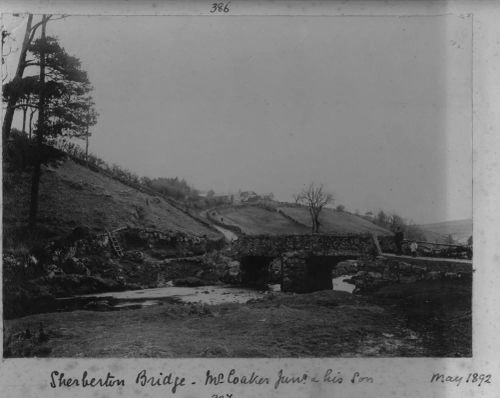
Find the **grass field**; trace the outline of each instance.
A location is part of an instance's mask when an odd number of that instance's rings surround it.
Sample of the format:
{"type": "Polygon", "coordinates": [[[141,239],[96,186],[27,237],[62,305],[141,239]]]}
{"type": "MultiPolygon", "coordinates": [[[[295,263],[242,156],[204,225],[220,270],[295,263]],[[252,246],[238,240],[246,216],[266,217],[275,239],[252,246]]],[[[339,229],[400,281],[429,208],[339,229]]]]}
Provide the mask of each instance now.
{"type": "Polygon", "coordinates": [[[223,223],[226,224],[237,226],[246,234],[252,235],[265,234],[275,235],[282,234],[305,234],[311,232],[308,227],[295,223],[276,211],[272,211],[261,207],[248,205],[250,206],[238,206],[218,209],[217,211],[223,219],[223,223]]]}
{"type": "MultiPolygon", "coordinates": [[[[389,231],[355,215],[345,212],[341,212],[328,208],[324,208],[320,214],[320,232],[327,233],[337,233],[341,234],[346,233],[375,233],[381,235],[392,235],[389,231]]],[[[307,207],[285,206],[279,208],[279,210],[294,219],[310,228],[312,224],[310,216],[307,207]]]]}
{"type": "Polygon", "coordinates": [[[78,311],[40,314],[5,321],[5,348],[8,356],[97,357],[354,357],[471,356],[471,285],[458,285],[452,282],[446,286],[439,282],[410,285],[397,284],[382,290],[374,299],[331,290],[299,295],[279,293],[269,294],[262,299],[243,304],[224,304],[216,305],[186,304],[165,301],[163,305],[109,312],[78,311]],[[22,337],[24,330],[37,331],[41,322],[47,337],[41,343],[22,337]]]}
{"type": "Polygon", "coordinates": [[[12,354],[45,355],[55,357],[287,357],[310,356],[322,357],[343,356],[368,356],[380,354],[387,356],[419,355],[422,351],[414,334],[381,307],[367,303],[344,292],[325,291],[301,296],[271,297],[264,301],[247,304],[228,304],[208,306],[165,303],[164,305],[141,309],[106,312],[76,311],[35,315],[6,322],[6,334],[13,335],[27,329],[36,330],[42,321],[50,339],[32,350],[21,341],[8,344],[12,354]]]}
{"type": "MultiPolygon", "coordinates": [[[[224,207],[217,209],[218,217],[215,218],[220,221],[221,217],[224,224],[238,227],[246,234],[252,235],[265,234],[275,235],[282,234],[307,234],[311,232],[311,220],[307,207],[287,206],[277,206],[276,211],[256,205],[243,205],[237,206],[224,207]]],[[[390,235],[390,232],[358,216],[343,212],[339,212],[332,209],[323,209],[320,217],[321,225],[320,232],[325,233],[336,233],[340,234],[359,233],[375,233],[381,235],[390,235]]]]}

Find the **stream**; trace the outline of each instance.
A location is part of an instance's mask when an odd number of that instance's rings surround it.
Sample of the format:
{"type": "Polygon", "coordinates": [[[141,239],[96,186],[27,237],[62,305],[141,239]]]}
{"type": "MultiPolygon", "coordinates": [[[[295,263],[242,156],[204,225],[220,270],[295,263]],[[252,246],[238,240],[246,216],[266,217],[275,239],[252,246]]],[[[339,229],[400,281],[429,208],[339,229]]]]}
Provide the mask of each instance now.
{"type": "MultiPolygon", "coordinates": [[[[176,287],[172,286],[115,292],[82,295],[57,299],[58,303],[58,310],[74,310],[78,309],[103,310],[137,309],[160,304],[164,301],[176,301],[186,303],[194,303],[212,305],[231,303],[244,304],[251,300],[258,299],[272,292],[280,292],[280,284],[269,285],[267,292],[243,287],[236,287],[229,285],[218,285],[194,287],[176,287]]],[[[352,293],[354,285],[344,282],[349,276],[342,276],[332,279],[333,290],[344,291],[352,293]]]]}

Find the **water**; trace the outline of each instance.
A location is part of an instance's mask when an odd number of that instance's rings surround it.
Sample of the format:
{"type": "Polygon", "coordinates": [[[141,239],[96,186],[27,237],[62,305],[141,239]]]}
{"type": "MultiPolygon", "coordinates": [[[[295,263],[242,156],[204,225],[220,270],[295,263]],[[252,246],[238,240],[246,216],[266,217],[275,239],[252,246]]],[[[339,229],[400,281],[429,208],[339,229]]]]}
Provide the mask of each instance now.
{"type": "MultiPolygon", "coordinates": [[[[340,291],[344,291],[350,293],[352,293],[355,288],[355,285],[345,282],[344,280],[348,279],[351,277],[348,275],[342,275],[342,276],[335,278],[332,279],[333,289],[331,290],[340,291]]],[[[269,290],[273,292],[278,292],[282,289],[281,288],[280,284],[271,284],[273,285],[269,285],[269,290]]]]}
{"type": "Polygon", "coordinates": [[[126,301],[120,302],[113,306],[115,308],[133,308],[140,307],[138,308],[146,307],[154,305],[159,305],[161,301],[157,300],[147,300],[145,301],[138,302],[130,301],[126,301]]]}
{"type": "Polygon", "coordinates": [[[355,288],[355,285],[345,282],[345,280],[350,278],[350,276],[348,275],[345,275],[335,278],[332,279],[333,286],[333,290],[338,291],[344,291],[350,293],[352,293],[355,288]]]}
{"type": "MultiPolygon", "coordinates": [[[[162,304],[162,299],[173,298],[185,303],[196,303],[213,305],[229,303],[235,303],[242,304],[246,303],[250,300],[262,298],[270,292],[279,292],[281,288],[280,284],[269,285],[269,291],[260,291],[252,289],[227,285],[218,285],[195,287],[179,287],[169,286],[158,288],[152,288],[140,290],[133,290],[117,292],[110,292],[95,294],[89,294],[67,298],[63,298],[58,300],[62,308],[67,309],[71,308],[75,309],[79,308],[90,309],[112,310],[127,309],[135,309],[162,304]],[[87,306],[90,302],[94,306],[90,308],[87,306]],[[105,307],[98,307],[104,302],[105,307]]],[[[354,285],[344,282],[349,276],[345,275],[332,279],[334,291],[345,291],[351,293],[354,289],[354,285]]]]}
{"type": "Polygon", "coordinates": [[[111,298],[118,301],[113,307],[118,308],[141,305],[146,306],[158,304],[160,299],[172,297],[180,300],[180,302],[209,304],[213,305],[227,303],[245,303],[253,299],[257,299],[263,297],[267,292],[237,287],[215,285],[211,286],[191,287],[174,287],[170,286],[166,287],[116,292],[110,292],[78,296],[78,298],[98,299],[111,298]]]}

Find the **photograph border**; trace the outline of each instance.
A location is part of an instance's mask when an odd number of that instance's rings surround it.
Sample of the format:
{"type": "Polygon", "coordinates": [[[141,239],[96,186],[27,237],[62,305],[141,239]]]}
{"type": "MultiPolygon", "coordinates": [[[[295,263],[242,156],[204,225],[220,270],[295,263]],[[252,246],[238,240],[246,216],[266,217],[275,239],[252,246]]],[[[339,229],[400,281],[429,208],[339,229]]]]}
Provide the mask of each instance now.
{"type": "MultiPolygon", "coordinates": [[[[500,352],[500,343],[493,337],[498,335],[500,322],[497,307],[500,301],[495,283],[500,280],[498,241],[499,210],[495,208],[500,193],[495,181],[500,167],[495,160],[499,154],[499,139],[494,136],[500,113],[494,106],[499,104],[500,94],[492,89],[499,86],[498,70],[490,63],[499,61],[498,42],[494,41],[500,37],[500,30],[494,23],[500,15],[500,7],[491,2],[480,5],[472,1],[424,2],[404,1],[400,2],[366,1],[353,2],[329,1],[307,3],[298,1],[242,2],[231,1],[235,15],[275,15],[292,16],[316,15],[340,17],[355,16],[408,16],[471,15],[472,31],[472,69],[471,93],[473,157],[473,217],[474,251],[473,304],[473,358],[450,359],[446,358],[354,358],[210,359],[201,358],[183,359],[119,359],[115,358],[99,359],[3,359],[0,368],[0,391],[4,390],[8,396],[92,396],[98,391],[111,396],[141,396],[146,393],[152,396],[206,396],[231,394],[235,397],[260,396],[356,396],[372,394],[423,396],[493,396],[500,381],[500,361],[495,354],[500,352]],[[51,389],[48,374],[49,368],[79,374],[85,371],[100,374],[111,372],[122,375],[129,383],[143,369],[148,369],[152,374],[173,372],[194,377],[198,383],[175,393],[166,387],[141,389],[131,383],[122,389],[51,389]],[[201,386],[207,371],[226,373],[235,368],[239,374],[259,373],[274,376],[284,368],[294,374],[307,372],[322,375],[329,369],[348,375],[358,372],[374,379],[376,383],[369,385],[330,384],[290,386],[280,389],[265,389],[258,386],[201,386]],[[446,373],[451,376],[473,372],[493,374],[493,384],[480,386],[448,384],[431,384],[429,377],[434,372],[446,373]]],[[[195,1],[191,2],[174,1],[161,3],[119,2],[107,2],[100,5],[92,0],[70,5],[69,1],[43,3],[27,1],[3,5],[2,13],[19,12],[41,13],[46,12],[79,15],[165,15],[173,16],[192,15],[211,17],[208,13],[210,2],[195,1]]]]}

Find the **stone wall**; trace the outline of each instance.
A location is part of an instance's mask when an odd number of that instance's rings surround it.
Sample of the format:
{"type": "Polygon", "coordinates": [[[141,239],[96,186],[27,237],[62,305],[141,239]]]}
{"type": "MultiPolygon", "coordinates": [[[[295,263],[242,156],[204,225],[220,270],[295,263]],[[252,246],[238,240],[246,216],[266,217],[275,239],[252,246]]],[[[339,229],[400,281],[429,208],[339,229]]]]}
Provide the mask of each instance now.
{"type": "Polygon", "coordinates": [[[361,259],[357,261],[349,267],[345,267],[344,263],[340,263],[337,270],[333,271],[338,275],[352,275],[349,281],[356,286],[355,292],[363,293],[375,291],[384,286],[396,283],[411,283],[423,280],[462,280],[472,278],[473,269],[472,264],[464,262],[442,261],[430,260],[423,258],[399,259],[379,257],[375,260],[361,259]]]}
{"type": "Polygon", "coordinates": [[[307,256],[305,253],[291,252],[283,255],[281,259],[282,263],[283,275],[281,290],[287,292],[304,293],[308,291],[307,268],[306,260],[307,256]]]}
{"type": "Polygon", "coordinates": [[[311,256],[308,252],[300,251],[284,253],[280,258],[282,270],[282,280],[281,289],[285,292],[305,293],[322,290],[330,290],[333,288],[332,283],[332,269],[336,267],[337,263],[346,259],[346,257],[326,256],[311,256]]]}
{"type": "Polygon", "coordinates": [[[248,236],[241,237],[234,243],[233,250],[241,256],[264,256],[277,257],[284,253],[289,252],[303,251],[313,256],[340,256],[344,255],[348,256],[370,254],[376,251],[372,235],[368,234],[360,235],[335,235],[315,234],[313,235],[286,235],[272,236],[268,235],[248,236]]]}
{"type": "Polygon", "coordinates": [[[397,252],[397,248],[395,242],[394,236],[378,236],[377,238],[382,252],[387,253],[395,253],[397,252]]]}
{"type": "Polygon", "coordinates": [[[116,233],[117,238],[124,247],[124,250],[135,249],[156,251],[165,257],[173,256],[177,257],[199,255],[222,247],[224,243],[223,237],[219,240],[212,240],[205,237],[201,237],[183,233],[178,231],[166,231],[166,232],[155,230],[132,228],[126,228],[116,233]]]}
{"type": "MultiPolygon", "coordinates": [[[[464,245],[446,245],[429,242],[418,242],[417,255],[424,257],[447,258],[468,259],[472,259],[472,247],[464,245]]],[[[379,236],[378,239],[379,244],[383,253],[397,253],[395,241],[393,236],[379,236]]],[[[403,254],[408,255],[411,253],[409,246],[411,241],[409,240],[403,240],[402,249],[403,254]]]]}

